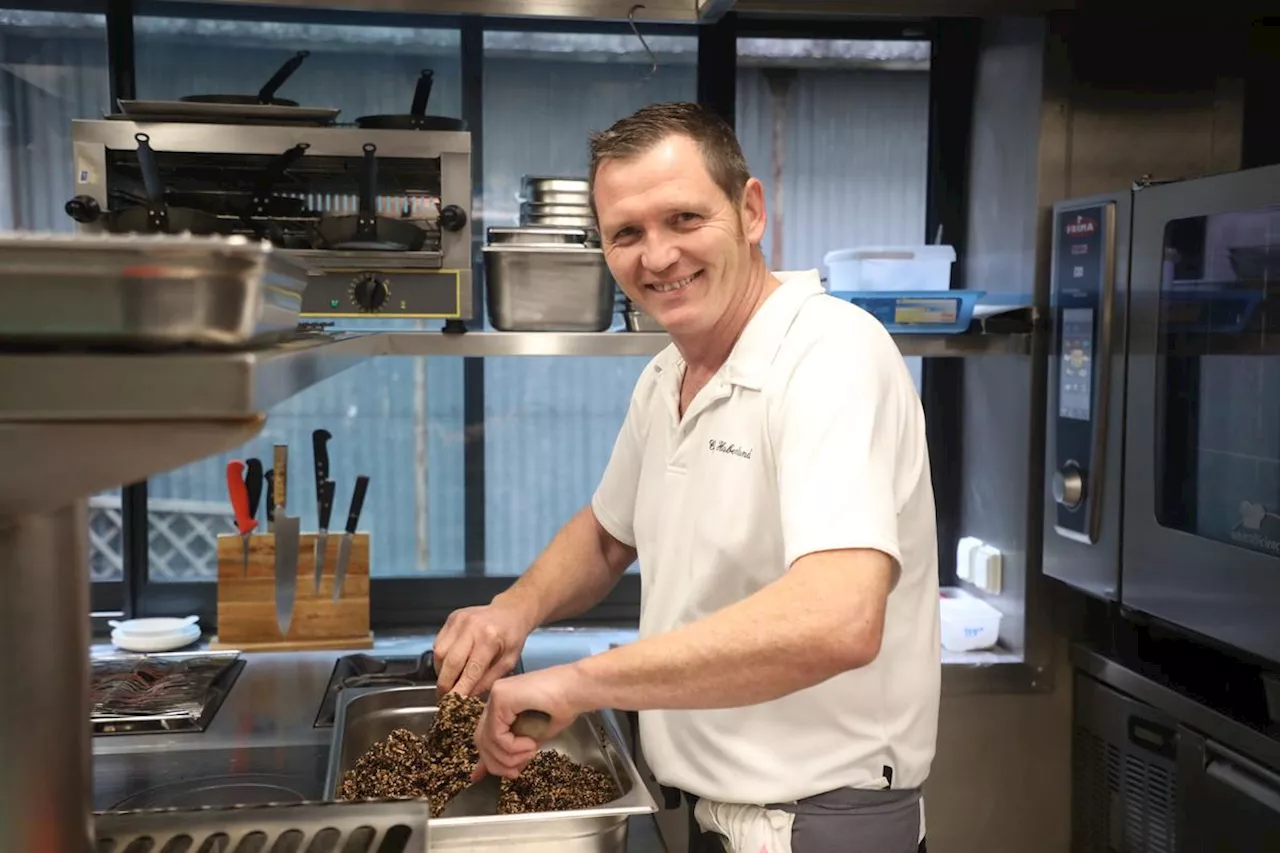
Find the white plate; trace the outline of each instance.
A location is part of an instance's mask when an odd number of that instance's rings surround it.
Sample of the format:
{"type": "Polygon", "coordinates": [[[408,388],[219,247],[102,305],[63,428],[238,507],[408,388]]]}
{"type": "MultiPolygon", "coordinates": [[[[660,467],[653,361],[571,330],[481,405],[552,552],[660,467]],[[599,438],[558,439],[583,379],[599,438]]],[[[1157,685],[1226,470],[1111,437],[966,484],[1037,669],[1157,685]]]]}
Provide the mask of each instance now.
{"type": "Polygon", "coordinates": [[[120,621],[112,620],[107,623],[117,632],[132,637],[149,638],[159,636],[166,636],[188,631],[198,620],[198,616],[193,615],[182,618],[171,618],[167,617],[134,619],[120,621]]]}
{"type": "Polygon", "coordinates": [[[152,653],[178,650],[199,640],[201,633],[199,625],[192,625],[187,628],[162,635],[152,635],[140,636],[123,633],[117,630],[112,633],[111,638],[113,645],[122,650],[143,653],[152,653]]]}

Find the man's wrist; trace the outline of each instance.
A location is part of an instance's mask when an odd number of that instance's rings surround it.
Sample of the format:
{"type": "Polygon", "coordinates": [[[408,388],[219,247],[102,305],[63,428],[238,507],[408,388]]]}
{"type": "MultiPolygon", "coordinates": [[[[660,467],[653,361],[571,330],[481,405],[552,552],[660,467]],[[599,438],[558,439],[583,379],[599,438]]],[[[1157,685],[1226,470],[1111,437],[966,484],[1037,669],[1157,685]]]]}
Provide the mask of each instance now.
{"type": "Polygon", "coordinates": [[[520,619],[527,633],[532,633],[540,624],[542,620],[541,609],[536,595],[529,590],[522,589],[518,582],[507,590],[495,596],[490,604],[513,613],[520,619]]]}

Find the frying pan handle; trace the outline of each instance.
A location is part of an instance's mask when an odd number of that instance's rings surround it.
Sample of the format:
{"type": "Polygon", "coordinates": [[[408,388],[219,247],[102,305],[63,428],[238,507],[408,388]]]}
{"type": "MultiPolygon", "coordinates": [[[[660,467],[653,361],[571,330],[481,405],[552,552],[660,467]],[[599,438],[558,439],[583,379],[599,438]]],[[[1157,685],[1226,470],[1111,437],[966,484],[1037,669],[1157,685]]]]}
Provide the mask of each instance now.
{"type": "Polygon", "coordinates": [[[376,216],[377,182],[377,172],[376,145],[372,143],[366,143],[363,147],[364,155],[359,204],[359,214],[363,216],[372,217],[376,216]]]}
{"type": "Polygon", "coordinates": [[[254,194],[260,197],[268,195],[283,176],[286,171],[304,155],[309,148],[309,143],[299,143],[276,157],[258,180],[254,194]]]}
{"type": "Polygon", "coordinates": [[[273,100],[276,92],[298,68],[311,52],[303,50],[298,52],[283,64],[261,89],[258,96],[261,103],[268,104],[273,100]]]}
{"type": "Polygon", "coordinates": [[[427,106],[433,85],[433,71],[429,69],[423,69],[417,82],[410,112],[415,117],[425,116],[427,106]]]}
{"type": "Polygon", "coordinates": [[[135,138],[138,144],[137,154],[147,197],[151,205],[163,205],[164,189],[155,154],[149,143],[149,136],[144,133],[136,133],[135,138]]]}

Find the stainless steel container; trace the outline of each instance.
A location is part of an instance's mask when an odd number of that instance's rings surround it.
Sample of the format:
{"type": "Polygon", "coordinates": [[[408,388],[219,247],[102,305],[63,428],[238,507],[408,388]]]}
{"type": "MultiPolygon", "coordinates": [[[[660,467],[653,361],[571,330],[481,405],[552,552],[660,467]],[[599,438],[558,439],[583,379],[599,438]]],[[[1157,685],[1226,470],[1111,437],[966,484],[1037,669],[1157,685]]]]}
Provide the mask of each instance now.
{"type": "Polygon", "coordinates": [[[550,246],[563,245],[578,246],[587,245],[590,241],[587,229],[579,228],[544,226],[528,226],[506,227],[495,226],[487,229],[487,240],[490,245],[508,245],[512,244],[550,246]]]}
{"type": "Polygon", "coordinates": [[[487,305],[490,322],[500,331],[567,331],[594,332],[607,330],[613,321],[615,285],[599,248],[562,246],[550,247],[512,244],[485,246],[484,253],[487,305]]]}
{"type": "Polygon", "coordinates": [[[308,266],[265,243],[238,237],[200,237],[189,235],[152,235],[64,234],[20,232],[0,236],[0,342],[40,346],[76,347],[111,346],[144,350],[191,346],[210,348],[240,348],[284,339],[296,331],[307,281],[308,266]]]}
{"type": "Polygon", "coordinates": [[[524,176],[522,180],[522,196],[530,199],[539,194],[551,192],[564,192],[586,194],[589,190],[589,181],[585,178],[578,178],[558,176],[524,176]]]}
{"type": "MultiPolygon", "coordinates": [[[[625,853],[628,817],[656,812],[657,806],[629,755],[613,714],[594,712],[580,717],[570,728],[548,742],[545,747],[559,750],[573,760],[607,773],[617,784],[622,795],[614,802],[595,808],[574,811],[432,819],[429,825],[429,851],[456,850],[479,851],[499,850],[568,853],[625,853]]],[[[335,799],[342,777],[370,747],[399,727],[424,736],[429,730],[437,709],[437,695],[435,687],[403,687],[365,690],[344,690],[339,697],[325,790],[326,798],[335,799]]]]}
{"type": "Polygon", "coordinates": [[[530,190],[529,194],[519,200],[531,203],[552,204],[565,204],[586,207],[590,206],[590,197],[588,192],[583,191],[554,190],[537,188],[530,190]]]}
{"type": "Polygon", "coordinates": [[[627,330],[633,332],[665,332],[664,328],[654,319],[645,313],[634,309],[624,310],[624,319],[627,330]]]}

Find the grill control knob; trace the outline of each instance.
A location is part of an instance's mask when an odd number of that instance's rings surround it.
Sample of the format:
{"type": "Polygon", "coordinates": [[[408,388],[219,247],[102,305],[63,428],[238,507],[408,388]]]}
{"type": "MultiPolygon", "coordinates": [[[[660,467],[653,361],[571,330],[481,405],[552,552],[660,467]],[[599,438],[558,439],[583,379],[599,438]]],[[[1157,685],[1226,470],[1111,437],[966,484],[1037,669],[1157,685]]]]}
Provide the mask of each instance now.
{"type": "Polygon", "coordinates": [[[373,273],[365,273],[355,279],[352,289],[352,296],[357,306],[366,311],[372,312],[379,310],[389,297],[389,285],[373,273]]]}
{"type": "Polygon", "coordinates": [[[1084,476],[1076,464],[1068,461],[1061,470],[1054,473],[1052,480],[1052,493],[1056,502],[1069,509],[1076,509],[1081,505],[1084,495],[1084,476]]]}
{"type": "Polygon", "coordinates": [[[439,224],[442,229],[453,232],[461,230],[467,222],[467,214],[462,208],[456,205],[447,205],[441,211],[439,217],[439,224]]]}

